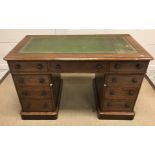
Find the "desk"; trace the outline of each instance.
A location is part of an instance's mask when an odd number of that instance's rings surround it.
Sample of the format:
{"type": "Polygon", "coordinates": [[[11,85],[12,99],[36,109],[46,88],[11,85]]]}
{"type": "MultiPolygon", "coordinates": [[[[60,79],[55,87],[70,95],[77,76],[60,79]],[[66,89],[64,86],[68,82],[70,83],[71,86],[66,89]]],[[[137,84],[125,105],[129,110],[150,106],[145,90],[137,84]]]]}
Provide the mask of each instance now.
{"type": "Polygon", "coordinates": [[[135,114],[134,112],[134,108],[139,91],[146,71],[149,63],[152,58],[143,47],[138,44],[129,34],[116,34],[114,35],[68,35],[70,36],[63,35],[53,36],[41,35],[28,35],[4,58],[8,63],[22,108],[21,115],[23,119],[57,119],[61,94],[62,84],[61,73],[95,73],[95,78],[93,82],[94,93],[96,100],[96,104],[97,114],[99,119],[133,119],[135,114]]]}

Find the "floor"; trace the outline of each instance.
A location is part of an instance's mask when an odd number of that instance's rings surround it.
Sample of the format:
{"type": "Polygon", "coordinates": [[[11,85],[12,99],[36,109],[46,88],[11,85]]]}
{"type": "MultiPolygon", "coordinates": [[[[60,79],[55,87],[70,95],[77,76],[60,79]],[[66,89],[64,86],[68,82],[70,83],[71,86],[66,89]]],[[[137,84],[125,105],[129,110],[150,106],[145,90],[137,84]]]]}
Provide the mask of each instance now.
{"type": "Polygon", "coordinates": [[[0,85],[0,97],[1,101],[0,106],[0,125],[30,125],[36,126],[37,125],[76,125],[102,126],[103,125],[125,125],[130,126],[137,125],[135,126],[142,125],[155,125],[155,91],[149,84],[146,79],[144,79],[137,102],[135,108],[136,115],[134,120],[98,120],[96,114],[94,103],[94,98],[92,86],[92,80],[95,75],[87,74],[88,75],[82,74],[78,75],[74,74],[68,75],[62,75],[64,82],[63,91],[61,99],[61,105],[59,114],[59,118],[56,120],[22,120],[20,116],[20,105],[10,73],[6,78],[0,85]]]}

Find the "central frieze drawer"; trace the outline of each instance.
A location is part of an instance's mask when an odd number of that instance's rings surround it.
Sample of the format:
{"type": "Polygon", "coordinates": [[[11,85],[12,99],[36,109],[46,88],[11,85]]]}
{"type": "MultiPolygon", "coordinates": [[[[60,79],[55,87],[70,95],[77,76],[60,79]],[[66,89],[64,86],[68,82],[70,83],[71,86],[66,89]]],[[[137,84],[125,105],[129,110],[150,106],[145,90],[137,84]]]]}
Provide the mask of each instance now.
{"type": "Polygon", "coordinates": [[[93,72],[91,73],[98,72],[105,72],[107,67],[106,62],[98,61],[100,62],[92,61],[54,61],[49,63],[49,70],[53,72],[73,72],[71,73],[76,72],[93,72]]]}

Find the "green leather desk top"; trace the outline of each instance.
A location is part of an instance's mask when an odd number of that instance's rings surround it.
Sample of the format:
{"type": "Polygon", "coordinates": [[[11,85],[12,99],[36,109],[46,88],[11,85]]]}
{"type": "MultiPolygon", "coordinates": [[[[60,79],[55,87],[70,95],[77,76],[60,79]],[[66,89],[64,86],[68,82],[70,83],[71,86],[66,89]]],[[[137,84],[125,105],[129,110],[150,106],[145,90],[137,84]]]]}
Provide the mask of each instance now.
{"type": "Polygon", "coordinates": [[[43,53],[61,53],[65,54],[70,53],[72,54],[77,53],[91,53],[114,54],[126,54],[135,53],[137,52],[135,48],[124,38],[120,36],[110,37],[108,36],[95,36],[93,37],[89,36],[85,36],[61,37],[45,37],[37,38],[32,36],[29,40],[19,51],[19,53],[27,54],[34,53],[32,54],[43,53]]]}
{"type": "Polygon", "coordinates": [[[83,60],[88,61],[113,61],[128,60],[128,61],[135,60],[133,61],[142,60],[151,60],[153,59],[151,55],[133,38],[128,34],[109,34],[101,35],[103,34],[97,35],[98,34],[94,35],[27,35],[5,56],[4,60],[35,61],[56,61],[54,60],[63,61],[79,61],[83,60]]]}

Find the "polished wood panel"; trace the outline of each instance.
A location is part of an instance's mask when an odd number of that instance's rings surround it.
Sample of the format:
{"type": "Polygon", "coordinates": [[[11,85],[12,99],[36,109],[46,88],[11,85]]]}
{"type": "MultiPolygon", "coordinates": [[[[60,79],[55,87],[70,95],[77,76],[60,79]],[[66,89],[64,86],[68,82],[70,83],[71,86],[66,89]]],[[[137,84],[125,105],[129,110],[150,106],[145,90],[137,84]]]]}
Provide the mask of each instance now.
{"type": "Polygon", "coordinates": [[[126,87],[139,87],[142,81],[144,76],[143,74],[141,75],[136,74],[132,75],[128,74],[129,75],[124,74],[120,75],[114,74],[108,74],[110,75],[106,75],[105,82],[105,83],[107,86],[111,86],[126,87]]]}
{"type": "Polygon", "coordinates": [[[146,61],[140,61],[132,62],[128,61],[130,62],[111,62],[110,65],[110,72],[117,72],[115,73],[120,72],[124,72],[139,73],[145,73],[148,65],[148,62],[146,61]]]}
{"type": "Polygon", "coordinates": [[[38,72],[47,71],[47,62],[35,61],[27,61],[29,62],[23,61],[12,61],[8,63],[10,64],[9,65],[11,72],[36,72],[34,71],[38,72]]]}
{"type": "Polygon", "coordinates": [[[138,93],[138,89],[134,88],[120,87],[108,87],[104,89],[104,93],[105,99],[133,99],[133,101],[136,97],[138,93]]]}
{"type": "Polygon", "coordinates": [[[47,75],[14,75],[14,80],[16,85],[21,86],[49,86],[51,82],[50,77],[47,75]]]}
{"type": "Polygon", "coordinates": [[[27,98],[32,99],[48,99],[52,98],[52,92],[50,88],[51,87],[18,87],[18,91],[20,98],[25,99],[29,99],[27,98]]]}
{"type": "Polygon", "coordinates": [[[106,62],[100,61],[94,61],[88,62],[90,61],[51,61],[49,64],[49,70],[53,72],[64,73],[69,72],[73,73],[74,72],[79,72],[83,73],[82,72],[86,73],[86,72],[90,73],[103,72],[101,73],[105,72],[107,67],[106,62]]]}
{"type": "Polygon", "coordinates": [[[53,101],[51,100],[42,99],[44,100],[40,99],[42,100],[27,99],[23,100],[25,99],[21,100],[22,106],[23,111],[26,112],[49,112],[54,110],[54,108],[53,101]]]}
{"type": "Polygon", "coordinates": [[[102,111],[111,111],[115,112],[118,111],[122,111],[129,112],[130,111],[131,112],[133,107],[134,101],[130,100],[105,100],[103,104],[102,105],[102,111]]]}

